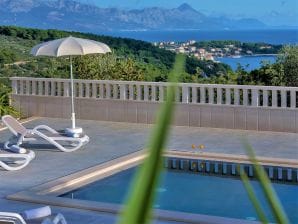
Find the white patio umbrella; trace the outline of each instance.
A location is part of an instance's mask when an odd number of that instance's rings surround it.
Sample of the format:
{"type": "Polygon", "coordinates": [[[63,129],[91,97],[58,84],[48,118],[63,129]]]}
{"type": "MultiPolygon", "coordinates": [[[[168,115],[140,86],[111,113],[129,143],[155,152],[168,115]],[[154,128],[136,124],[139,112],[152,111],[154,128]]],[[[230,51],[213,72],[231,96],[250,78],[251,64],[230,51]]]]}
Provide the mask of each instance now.
{"type": "Polygon", "coordinates": [[[73,135],[82,133],[82,128],[76,128],[75,118],[74,99],[74,90],[73,75],[72,60],[72,56],[80,55],[95,54],[104,54],[112,51],[106,44],[99,42],[87,39],[77,38],[71,36],[69,37],[55,40],[42,43],[32,48],[31,54],[35,56],[51,56],[55,57],[70,56],[70,67],[71,89],[71,111],[72,127],[66,131],[73,135]]]}

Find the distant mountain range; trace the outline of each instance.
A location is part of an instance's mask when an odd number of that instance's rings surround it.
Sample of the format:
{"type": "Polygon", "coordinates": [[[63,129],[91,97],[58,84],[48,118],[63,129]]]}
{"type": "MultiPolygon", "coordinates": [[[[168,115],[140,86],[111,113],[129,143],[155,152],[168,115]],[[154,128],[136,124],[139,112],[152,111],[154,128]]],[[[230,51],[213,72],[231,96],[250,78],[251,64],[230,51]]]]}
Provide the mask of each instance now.
{"type": "Polygon", "coordinates": [[[85,4],[72,0],[0,0],[0,25],[13,25],[29,27],[44,28],[51,28],[67,30],[79,31],[96,33],[104,31],[141,30],[188,30],[192,29],[209,30],[215,30],[266,29],[270,27],[256,19],[250,18],[237,20],[224,17],[217,18],[209,17],[192,8],[191,6],[185,3],[177,8],[169,9],[155,7],[138,10],[127,10],[115,8],[101,8],[94,5],[85,4]]]}

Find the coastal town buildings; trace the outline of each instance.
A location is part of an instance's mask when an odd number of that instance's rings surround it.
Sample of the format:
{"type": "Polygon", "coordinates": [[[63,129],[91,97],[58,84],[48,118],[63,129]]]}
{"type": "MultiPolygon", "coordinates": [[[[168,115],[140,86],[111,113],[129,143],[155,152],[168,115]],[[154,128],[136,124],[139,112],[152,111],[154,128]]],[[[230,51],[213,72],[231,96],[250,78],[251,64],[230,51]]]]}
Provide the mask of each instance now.
{"type": "MultiPolygon", "coordinates": [[[[240,57],[243,55],[252,55],[255,53],[251,50],[243,49],[232,44],[223,45],[223,47],[198,47],[195,40],[188,40],[190,41],[182,42],[167,41],[161,42],[154,42],[153,45],[163,49],[168,50],[173,52],[185,54],[191,57],[194,57],[200,60],[211,60],[216,62],[216,58],[225,57],[240,57]]],[[[269,45],[265,45],[260,47],[260,49],[269,49],[272,47],[269,45]]]]}

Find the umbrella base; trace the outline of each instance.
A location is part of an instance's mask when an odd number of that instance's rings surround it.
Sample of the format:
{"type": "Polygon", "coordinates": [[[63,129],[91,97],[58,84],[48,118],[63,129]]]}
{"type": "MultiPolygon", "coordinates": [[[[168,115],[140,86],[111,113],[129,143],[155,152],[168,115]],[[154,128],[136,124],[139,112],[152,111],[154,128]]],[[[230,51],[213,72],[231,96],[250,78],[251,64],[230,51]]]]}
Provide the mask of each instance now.
{"type": "Polygon", "coordinates": [[[83,133],[83,129],[81,127],[78,127],[74,128],[66,128],[65,130],[65,134],[68,136],[77,138],[81,136],[83,133]]]}

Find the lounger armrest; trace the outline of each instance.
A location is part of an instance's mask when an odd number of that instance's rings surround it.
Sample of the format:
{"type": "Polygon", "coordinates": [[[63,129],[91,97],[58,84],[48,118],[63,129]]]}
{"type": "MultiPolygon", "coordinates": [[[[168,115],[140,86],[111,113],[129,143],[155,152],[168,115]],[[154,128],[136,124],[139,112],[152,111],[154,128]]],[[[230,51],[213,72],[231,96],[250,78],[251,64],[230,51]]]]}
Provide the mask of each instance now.
{"type": "Polygon", "coordinates": [[[36,126],[33,130],[32,128],[33,131],[40,130],[46,130],[52,133],[56,133],[54,134],[59,133],[57,131],[50,127],[45,125],[40,125],[36,126]]]}

